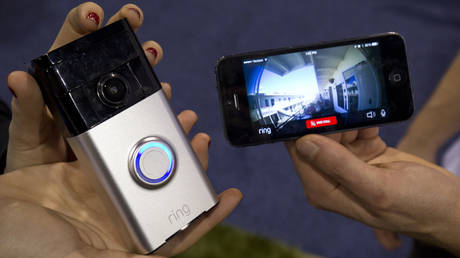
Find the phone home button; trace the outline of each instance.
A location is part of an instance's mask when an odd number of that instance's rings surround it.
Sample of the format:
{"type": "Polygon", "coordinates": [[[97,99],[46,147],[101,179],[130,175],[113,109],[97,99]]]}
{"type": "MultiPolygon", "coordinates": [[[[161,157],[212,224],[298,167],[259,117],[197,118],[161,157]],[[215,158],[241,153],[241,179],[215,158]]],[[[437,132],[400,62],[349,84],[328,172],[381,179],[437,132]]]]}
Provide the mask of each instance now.
{"type": "Polygon", "coordinates": [[[166,183],[173,174],[175,166],[175,161],[174,152],[170,146],[164,141],[157,137],[147,137],[138,142],[134,148],[130,156],[129,167],[130,172],[134,179],[141,185],[148,188],[157,187],[166,183]]]}
{"type": "Polygon", "coordinates": [[[398,69],[393,69],[395,70],[391,71],[388,77],[388,79],[392,85],[398,86],[402,84],[407,80],[406,75],[402,70],[398,69]]]}

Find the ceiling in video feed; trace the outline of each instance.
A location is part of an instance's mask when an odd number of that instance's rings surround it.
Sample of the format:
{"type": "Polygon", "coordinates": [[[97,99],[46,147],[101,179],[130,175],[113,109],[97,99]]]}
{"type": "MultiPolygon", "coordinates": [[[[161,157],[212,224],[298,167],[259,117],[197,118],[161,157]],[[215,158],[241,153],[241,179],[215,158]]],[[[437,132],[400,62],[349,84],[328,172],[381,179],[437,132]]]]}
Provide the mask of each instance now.
{"type": "Polygon", "coordinates": [[[377,41],[365,44],[344,46],[286,54],[243,61],[243,65],[249,102],[250,117],[257,126],[269,126],[274,129],[280,130],[291,121],[330,116],[345,116],[349,113],[378,108],[383,105],[383,83],[380,67],[380,53],[377,41]]]}

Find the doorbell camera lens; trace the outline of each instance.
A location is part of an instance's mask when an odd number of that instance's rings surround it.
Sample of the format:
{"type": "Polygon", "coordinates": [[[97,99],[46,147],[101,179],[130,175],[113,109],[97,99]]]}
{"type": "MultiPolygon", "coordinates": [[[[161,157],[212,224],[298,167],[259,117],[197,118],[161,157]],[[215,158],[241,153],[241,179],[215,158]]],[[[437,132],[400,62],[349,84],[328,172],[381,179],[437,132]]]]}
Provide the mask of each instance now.
{"type": "Polygon", "coordinates": [[[121,102],[124,98],[126,94],[126,87],[122,81],[120,79],[114,78],[115,79],[110,79],[106,81],[102,88],[102,93],[106,100],[112,102],[117,103],[121,102]]]}
{"type": "Polygon", "coordinates": [[[113,107],[118,107],[122,105],[126,97],[128,92],[127,83],[125,79],[118,75],[112,73],[100,81],[98,85],[98,95],[102,102],[107,105],[113,107]]]}

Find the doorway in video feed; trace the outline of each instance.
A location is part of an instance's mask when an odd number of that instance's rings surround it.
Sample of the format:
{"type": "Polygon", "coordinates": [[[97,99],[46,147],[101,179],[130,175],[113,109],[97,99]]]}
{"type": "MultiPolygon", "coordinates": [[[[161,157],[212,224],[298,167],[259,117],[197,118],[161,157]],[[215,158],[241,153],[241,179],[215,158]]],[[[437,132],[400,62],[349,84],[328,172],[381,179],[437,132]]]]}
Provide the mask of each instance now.
{"type": "Polygon", "coordinates": [[[289,123],[295,121],[326,117],[336,121],[336,118],[341,117],[343,122],[351,114],[381,107],[384,97],[380,52],[377,41],[369,44],[351,45],[299,52],[242,61],[249,104],[250,117],[256,128],[266,128],[284,133],[282,128],[289,128],[289,123]]]}

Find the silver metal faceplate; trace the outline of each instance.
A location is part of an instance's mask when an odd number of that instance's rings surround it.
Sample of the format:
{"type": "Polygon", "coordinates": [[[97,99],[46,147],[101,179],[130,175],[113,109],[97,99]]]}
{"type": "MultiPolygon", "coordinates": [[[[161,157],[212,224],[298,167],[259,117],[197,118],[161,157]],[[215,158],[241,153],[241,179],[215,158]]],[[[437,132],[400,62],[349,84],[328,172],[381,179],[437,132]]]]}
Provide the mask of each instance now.
{"type": "Polygon", "coordinates": [[[217,202],[216,194],[192,149],[162,90],[160,90],[142,101],[82,134],[68,139],[69,144],[84,167],[92,171],[89,177],[96,181],[94,185],[104,189],[102,198],[107,202],[107,208],[117,213],[119,218],[113,218],[124,223],[119,227],[130,235],[130,243],[137,252],[144,253],[149,253],[161,246],[167,239],[205,211],[213,207],[217,202]],[[174,174],[167,183],[155,188],[150,189],[140,186],[133,178],[129,171],[128,164],[130,153],[139,140],[148,136],[155,136],[166,140],[176,153],[176,166],[174,174]]]}

